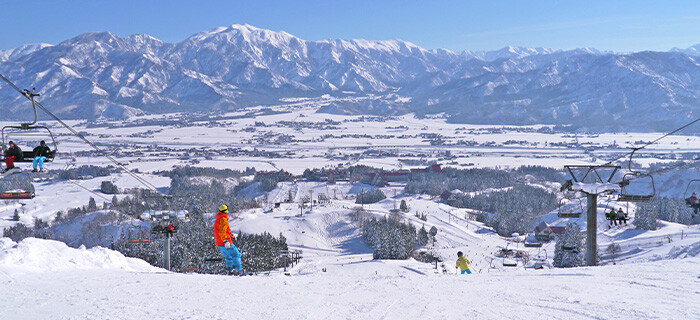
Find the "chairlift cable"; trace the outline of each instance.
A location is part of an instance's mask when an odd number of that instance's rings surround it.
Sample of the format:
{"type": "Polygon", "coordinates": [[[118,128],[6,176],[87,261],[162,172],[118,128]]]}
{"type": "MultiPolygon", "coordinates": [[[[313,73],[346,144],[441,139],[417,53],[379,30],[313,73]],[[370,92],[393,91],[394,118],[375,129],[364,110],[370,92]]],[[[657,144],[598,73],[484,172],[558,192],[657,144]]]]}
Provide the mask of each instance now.
{"type": "Polygon", "coordinates": [[[106,197],[91,190],[83,186],[76,182],[69,179],[67,179],[67,181],[72,183],[81,188],[103,199],[109,202],[111,202],[111,199],[106,198],[106,197]]]}
{"type": "Polygon", "coordinates": [[[657,170],[649,173],[650,174],[657,174],[672,170],[678,169],[688,165],[690,165],[698,161],[700,161],[700,157],[696,157],[696,158],[684,161],[678,164],[669,166],[668,167],[664,167],[657,170]]]}
{"type": "Polygon", "coordinates": [[[667,133],[652,141],[645,144],[640,147],[634,147],[631,152],[626,153],[612,160],[608,161],[605,165],[610,165],[614,162],[632,155],[637,151],[645,148],[661,140],[682,130],[698,122],[700,122],[700,118],[696,118],[696,119],[672,131],[667,133]]]}
{"type": "MultiPolygon", "coordinates": [[[[92,142],[79,133],[69,125],[52,113],[39,102],[34,99],[34,104],[47,114],[58,122],[67,129],[73,134],[82,140],[93,148],[106,158],[112,162],[143,185],[159,194],[161,194],[154,185],[134,173],[127,168],[92,142]]],[[[9,80],[0,73],[0,78],[10,85],[14,89],[24,96],[30,99],[25,92],[20,89],[9,80]]]]}

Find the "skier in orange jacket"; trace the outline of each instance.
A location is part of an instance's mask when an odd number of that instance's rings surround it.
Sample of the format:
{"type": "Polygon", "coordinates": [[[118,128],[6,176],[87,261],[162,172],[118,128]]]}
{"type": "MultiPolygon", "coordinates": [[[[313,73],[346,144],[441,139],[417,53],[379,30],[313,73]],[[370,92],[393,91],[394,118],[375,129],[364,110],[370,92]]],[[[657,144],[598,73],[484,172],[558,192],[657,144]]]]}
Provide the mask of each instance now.
{"type": "Polygon", "coordinates": [[[219,211],[216,216],[213,229],[216,245],[219,249],[224,257],[227,269],[232,274],[242,274],[241,258],[241,254],[233,243],[235,237],[230,230],[228,220],[228,207],[224,204],[219,207],[219,211]]]}

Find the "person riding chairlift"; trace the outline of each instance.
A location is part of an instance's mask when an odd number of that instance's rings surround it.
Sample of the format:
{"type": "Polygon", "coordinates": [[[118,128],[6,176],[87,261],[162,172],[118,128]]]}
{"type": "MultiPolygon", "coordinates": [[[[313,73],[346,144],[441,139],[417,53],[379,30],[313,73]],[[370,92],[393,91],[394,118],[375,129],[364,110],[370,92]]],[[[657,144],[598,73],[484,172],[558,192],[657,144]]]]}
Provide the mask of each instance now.
{"type": "Polygon", "coordinates": [[[617,213],[614,208],[607,214],[610,221],[610,225],[617,225],[617,213]]]}
{"type": "Polygon", "coordinates": [[[691,205],[695,205],[700,204],[700,198],[699,200],[695,192],[693,192],[691,196],[690,196],[688,200],[691,205]]]}
{"type": "Polygon", "coordinates": [[[37,165],[39,168],[39,172],[44,172],[44,162],[50,154],[51,150],[50,149],[43,140],[40,141],[40,145],[33,149],[33,153],[34,157],[32,164],[33,168],[32,172],[37,172],[37,165]]]}
{"type": "Polygon", "coordinates": [[[23,158],[23,152],[13,141],[9,141],[8,148],[5,152],[4,157],[5,155],[5,159],[6,169],[2,172],[5,172],[15,168],[14,163],[16,161],[21,161],[23,158]]]}
{"type": "Polygon", "coordinates": [[[617,213],[617,219],[619,220],[620,224],[621,226],[623,222],[626,224],[627,224],[627,218],[626,213],[623,212],[622,208],[619,208],[618,212],[617,213]]]}

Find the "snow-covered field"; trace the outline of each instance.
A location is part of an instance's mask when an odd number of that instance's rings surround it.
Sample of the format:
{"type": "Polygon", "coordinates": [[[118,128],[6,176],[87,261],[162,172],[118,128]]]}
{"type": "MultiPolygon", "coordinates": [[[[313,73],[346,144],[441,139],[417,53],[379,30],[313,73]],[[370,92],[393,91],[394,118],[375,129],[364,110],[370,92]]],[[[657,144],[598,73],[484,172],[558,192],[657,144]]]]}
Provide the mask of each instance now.
{"type": "MultiPolygon", "coordinates": [[[[404,163],[399,160],[431,161],[457,167],[490,167],[511,168],[527,165],[540,165],[559,168],[566,164],[603,163],[614,156],[626,153],[633,147],[658,138],[663,133],[550,133],[547,126],[496,126],[453,124],[440,117],[424,119],[409,115],[378,118],[317,113],[321,102],[311,100],[297,105],[254,107],[212,117],[210,121],[193,119],[177,114],[136,117],[125,123],[120,121],[108,122],[96,126],[74,121],[68,122],[89,139],[107,150],[118,159],[144,172],[167,169],[175,165],[192,164],[199,166],[239,169],[254,167],[260,170],[284,169],[298,175],[306,168],[361,164],[389,169],[423,166],[404,163]],[[258,113],[263,109],[274,112],[250,117],[245,114],[258,113]]],[[[682,132],[636,153],[634,161],[644,165],[683,159],[684,154],[700,152],[700,139],[696,136],[683,136],[682,132]]],[[[62,169],[74,157],[76,165],[108,163],[103,157],[86,157],[75,153],[91,149],[56,123],[45,122],[53,131],[59,143],[59,160],[51,166],[62,169]]],[[[26,141],[31,147],[37,141],[26,141]]]]}
{"type": "MultiPolygon", "coordinates": [[[[293,249],[303,250],[304,259],[285,276],[280,269],[269,274],[242,278],[227,276],[170,273],[106,249],[72,249],[59,242],[31,238],[16,244],[3,237],[0,248],[0,319],[140,319],[144,318],[179,319],[281,318],[286,319],[441,319],[466,316],[481,319],[521,318],[578,319],[693,319],[700,311],[694,302],[699,296],[700,228],[667,223],[658,231],[647,232],[621,227],[609,230],[601,227],[600,246],[615,241],[623,248],[616,266],[604,261],[605,266],[539,270],[503,267],[493,252],[509,243],[477,222],[465,219],[464,210],[452,208],[424,196],[406,196],[399,192],[396,200],[406,200],[413,212],[427,212],[428,220],[424,222],[410,215],[404,217],[415,225],[435,226],[439,229],[435,249],[444,260],[446,273],[430,264],[414,261],[377,261],[359,238],[359,232],[347,214],[354,205],[353,200],[336,200],[331,204],[300,212],[296,205],[284,203],[272,212],[256,209],[243,212],[230,224],[233,231],[283,233],[293,249]],[[453,273],[455,253],[463,250],[473,263],[474,274],[462,276],[453,273]]],[[[320,182],[282,183],[270,193],[270,202],[285,197],[292,188],[296,199],[310,190],[343,196],[351,195],[356,186],[340,182],[330,191],[320,182]]],[[[394,202],[392,197],[364,207],[377,216],[387,215],[394,202]]],[[[549,253],[550,261],[554,250],[550,243],[540,249],[519,247],[534,257],[549,253]]],[[[398,187],[394,185],[384,189],[387,194],[398,187]]]]}
{"type": "Polygon", "coordinates": [[[411,261],[372,261],[347,258],[324,263],[326,271],[296,272],[289,277],[278,273],[243,278],[212,275],[176,274],[160,271],[126,259],[104,249],[83,250],[67,248],[52,241],[28,239],[13,247],[4,240],[0,258],[0,284],[0,319],[340,319],[447,319],[452,318],[507,319],[695,319],[700,312],[695,302],[700,296],[699,258],[693,258],[604,267],[494,273],[478,273],[466,276],[434,273],[429,265],[411,261]]]}
{"type": "MultiPolygon", "coordinates": [[[[358,190],[369,186],[339,182],[333,186],[319,182],[282,182],[269,195],[268,203],[281,202],[291,191],[296,202],[311,191],[339,197],[330,204],[301,211],[296,203],[285,203],[273,210],[253,209],[239,213],[230,225],[235,232],[284,234],[291,249],[303,250],[303,259],[285,276],[280,269],[268,274],[242,278],[223,276],[170,273],[104,248],[74,249],[57,242],[29,238],[17,244],[4,237],[0,241],[0,319],[330,319],[441,319],[463,317],[479,319],[695,319],[700,311],[694,302],[700,295],[700,227],[665,223],[656,231],[635,230],[631,225],[608,228],[602,212],[612,207],[624,207],[633,219],[635,207],[602,196],[598,205],[599,249],[616,242],[622,248],[615,265],[606,257],[600,267],[534,270],[532,264],[507,267],[493,253],[506,246],[526,252],[531,258],[553,259],[553,242],[538,248],[525,248],[499,236],[481,223],[468,219],[467,210],[450,207],[431,197],[403,194],[400,182],[382,189],[389,198],[364,208],[376,216],[386,216],[398,201],[405,200],[412,211],[403,218],[414,225],[438,228],[436,244],[430,248],[443,258],[445,267],[414,261],[375,261],[349,214],[358,190]],[[453,275],[456,251],[463,251],[472,262],[474,274],[467,276],[453,275]],[[427,222],[414,217],[414,212],[426,213],[427,222]]],[[[298,174],[309,168],[361,164],[389,169],[421,167],[430,162],[461,168],[514,167],[533,164],[555,167],[579,163],[601,163],[628,150],[624,148],[657,138],[659,134],[554,134],[538,132],[541,127],[503,127],[449,124],[443,119],[416,119],[412,115],[378,120],[314,113],[317,107],[302,104],[283,113],[241,119],[234,113],[210,126],[204,122],[185,127],[136,126],[125,128],[95,128],[73,122],[79,130],[158,188],[169,187],[169,179],[152,173],[179,165],[238,169],[283,170],[298,174]],[[457,143],[461,140],[476,143],[468,146],[457,143]],[[448,146],[435,144],[436,138],[448,146]]],[[[58,211],[85,205],[94,196],[98,205],[112,198],[99,192],[101,181],[110,180],[122,188],[139,187],[138,181],[122,173],[107,177],[35,182],[36,199],[0,202],[0,229],[16,224],[8,218],[18,209],[22,223],[32,226],[36,217],[50,221],[58,211]]],[[[641,164],[678,160],[682,155],[700,151],[698,136],[671,136],[634,159],[641,164]]],[[[61,153],[50,169],[87,165],[109,166],[107,159],[77,153],[89,149],[57,128],[61,153]]],[[[700,176],[696,170],[679,170],[657,177],[658,194],[680,198],[688,179],[700,176]]],[[[541,218],[551,225],[564,225],[572,219],[559,219],[555,210],[541,218]]],[[[575,221],[585,228],[585,217],[575,221]]]]}

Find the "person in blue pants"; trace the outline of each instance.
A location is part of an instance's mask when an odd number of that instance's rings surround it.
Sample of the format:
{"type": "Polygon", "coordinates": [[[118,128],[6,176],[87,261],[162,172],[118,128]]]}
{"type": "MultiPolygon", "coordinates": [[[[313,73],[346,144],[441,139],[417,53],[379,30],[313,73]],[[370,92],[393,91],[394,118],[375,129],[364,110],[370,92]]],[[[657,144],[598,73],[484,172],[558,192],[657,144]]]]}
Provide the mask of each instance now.
{"type": "Polygon", "coordinates": [[[40,145],[33,149],[33,154],[34,156],[32,164],[33,168],[32,172],[37,172],[37,167],[40,167],[39,171],[42,172],[44,171],[44,162],[51,152],[50,148],[46,145],[45,141],[41,140],[40,145]]]}
{"type": "Polygon", "coordinates": [[[213,229],[216,245],[219,249],[224,257],[227,269],[229,273],[239,275],[243,273],[243,269],[241,263],[241,253],[232,242],[235,238],[230,229],[228,221],[228,212],[226,204],[219,206],[219,211],[217,214],[213,229]]]}
{"type": "Polygon", "coordinates": [[[465,257],[461,251],[460,250],[457,254],[458,258],[456,264],[456,268],[460,270],[461,270],[461,274],[470,274],[472,273],[470,269],[470,261],[465,257]]]}

